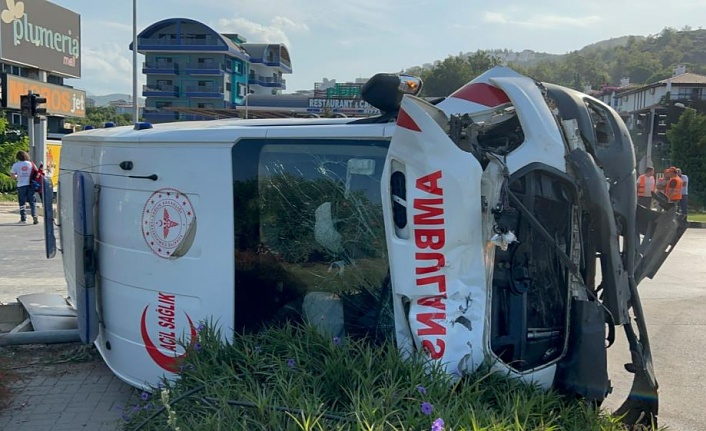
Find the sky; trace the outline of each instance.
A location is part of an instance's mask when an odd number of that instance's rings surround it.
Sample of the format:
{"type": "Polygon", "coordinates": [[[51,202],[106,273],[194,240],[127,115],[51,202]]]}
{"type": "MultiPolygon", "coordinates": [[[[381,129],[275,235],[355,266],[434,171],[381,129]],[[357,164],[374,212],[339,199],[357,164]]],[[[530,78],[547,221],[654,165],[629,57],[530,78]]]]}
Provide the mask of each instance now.
{"type": "MultiPolygon", "coordinates": [[[[512,0],[498,1],[462,0],[137,0],[137,32],[162,19],[181,17],[197,20],[220,32],[233,32],[245,36],[251,43],[285,43],[291,55],[293,73],[284,76],[287,82],[287,93],[311,88],[325,77],[340,82],[348,82],[380,72],[397,72],[464,52],[489,49],[530,50],[558,54],[564,54],[602,40],[629,35],[656,35],[666,27],[681,29],[687,26],[696,29],[702,27],[706,0],[682,0],[672,5],[661,0],[594,0],[581,2],[550,0],[512,0]]],[[[51,0],[55,3],[81,15],[82,75],[81,80],[66,80],[68,84],[95,96],[117,93],[132,94],[132,54],[128,47],[132,39],[132,0],[51,0]]],[[[139,89],[144,82],[141,67],[144,57],[138,54],[139,89]]]]}

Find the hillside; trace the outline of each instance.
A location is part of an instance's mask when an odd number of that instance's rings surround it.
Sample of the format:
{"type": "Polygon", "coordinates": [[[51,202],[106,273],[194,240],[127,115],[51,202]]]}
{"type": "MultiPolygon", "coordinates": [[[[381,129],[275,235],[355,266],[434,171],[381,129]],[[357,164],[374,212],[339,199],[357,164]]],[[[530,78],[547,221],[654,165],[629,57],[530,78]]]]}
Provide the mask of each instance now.
{"type": "MultiPolygon", "coordinates": [[[[104,96],[87,95],[87,98],[93,99],[95,102],[95,106],[99,107],[108,106],[108,103],[112,101],[121,100],[130,101],[133,95],[121,93],[112,93],[114,94],[102,95],[104,96]]],[[[144,97],[138,97],[139,105],[144,106],[144,97]]]]}
{"type": "Polygon", "coordinates": [[[594,50],[613,49],[619,47],[624,47],[631,43],[631,39],[635,41],[642,41],[647,38],[644,36],[637,36],[631,35],[629,36],[624,36],[601,41],[596,43],[590,44],[580,49],[579,52],[588,52],[594,50]]]}
{"type": "Polygon", "coordinates": [[[409,68],[408,73],[418,73],[424,81],[423,95],[431,97],[447,95],[490,67],[499,64],[507,65],[526,75],[541,81],[551,82],[581,90],[587,87],[599,89],[607,85],[616,85],[626,77],[631,84],[647,84],[671,77],[676,65],[685,65],[688,72],[706,75],[706,30],[700,30],[664,28],[659,34],[646,36],[632,35],[614,38],[590,44],[579,50],[560,55],[530,51],[514,52],[502,49],[471,52],[439,61],[430,67],[409,68]]]}

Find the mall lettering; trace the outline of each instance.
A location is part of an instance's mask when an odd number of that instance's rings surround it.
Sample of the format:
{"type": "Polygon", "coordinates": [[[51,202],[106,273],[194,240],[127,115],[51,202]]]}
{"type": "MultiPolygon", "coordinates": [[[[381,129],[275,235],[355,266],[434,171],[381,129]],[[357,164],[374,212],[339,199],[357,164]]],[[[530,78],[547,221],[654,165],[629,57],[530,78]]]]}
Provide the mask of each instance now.
{"type": "MultiPolygon", "coordinates": [[[[13,42],[15,46],[19,45],[24,41],[39,47],[43,47],[51,49],[61,53],[68,54],[75,59],[79,57],[80,43],[78,39],[72,36],[72,31],[68,29],[68,35],[39,26],[28,21],[28,17],[26,12],[21,19],[15,19],[13,23],[13,42]]],[[[63,63],[66,64],[67,60],[63,63]]]]}

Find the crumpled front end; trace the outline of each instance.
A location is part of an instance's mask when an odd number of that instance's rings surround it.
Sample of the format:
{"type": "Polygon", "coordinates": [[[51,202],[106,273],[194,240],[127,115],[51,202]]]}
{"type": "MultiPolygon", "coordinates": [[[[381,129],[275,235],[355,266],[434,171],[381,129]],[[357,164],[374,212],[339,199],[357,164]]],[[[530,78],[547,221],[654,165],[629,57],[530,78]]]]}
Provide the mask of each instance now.
{"type": "Polygon", "coordinates": [[[636,285],[645,276],[653,276],[666,257],[664,245],[674,246],[683,232],[683,224],[674,211],[636,215],[634,155],[629,135],[621,119],[610,107],[582,93],[551,84],[540,83],[501,66],[483,74],[435,106],[413,96],[404,96],[383,174],[383,199],[398,344],[405,354],[422,353],[444,365],[449,372],[473,372],[486,362],[499,371],[599,403],[611,390],[607,372],[606,346],[612,345],[616,326],[623,326],[632,351],[632,363],[625,366],[636,374],[634,389],[622,410],[628,423],[651,422],[657,414],[657,392],[645,322],[636,285]]]}

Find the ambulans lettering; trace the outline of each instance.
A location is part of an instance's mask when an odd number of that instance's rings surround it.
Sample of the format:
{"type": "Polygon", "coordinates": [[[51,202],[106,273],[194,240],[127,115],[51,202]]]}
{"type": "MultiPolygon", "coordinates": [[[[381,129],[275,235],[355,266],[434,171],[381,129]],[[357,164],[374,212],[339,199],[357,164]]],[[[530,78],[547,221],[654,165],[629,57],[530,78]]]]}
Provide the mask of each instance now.
{"type": "Polygon", "coordinates": [[[416,253],[415,258],[419,265],[423,265],[423,261],[432,261],[432,266],[419,266],[415,269],[417,275],[427,274],[439,271],[441,267],[445,266],[445,259],[443,254],[438,252],[434,253],[416,253]]]}
{"type": "Polygon", "coordinates": [[[442,270],[446,264],[446,259],[442,251],[446,241],[446,233],[445,228],[443,190],[439,183],[442,178],[442,171],[437,171],[416,179],[416,190],[438,197],[419,196],[414,199],[413,203],[414,242],[417,249],[415,256],[415,263],[416,285],[424,295],[416,300],[416,314],[414,318],[418,323],[416,333],[421,339],[422,349],[433,359],[438,359],[442,357],[445,351],[445,342],[443,338],[447,332],[445,325],[446,319],[446,277],[442,270]]]}
{"type": "Polygon", "coordinates": [[[414,224],[421,224],[432,225],[443,224],[443,206],[443,199],[439,198],[434,198],[432,199],[415,199],[414,204],[414,209],[423,211],[423,212],[414,216],[414,224]]]}
{"type": "MultiPolygon", "coordinates": [[[[179,367],[186,355],[186,349],[181,355],[177,352],[179,344],[178,339],[181,333],[177,328],[177,308],[176,295],[159,292],[156,307],[148,305],[143,310],[141,321],[141,335],[148,354],[153,361],[164,370],[175,373],[179,371],[179,367]],[[155,332],[159,347],[150,339],[150,331],[148,327],[148,314],[152,315],[152,322],[156,318],[157,326],[164,329],[155,332]]],[[[184,313],[190,331],[189,346],[196,343],[198,334],[189,315],[184,313]]]]}

